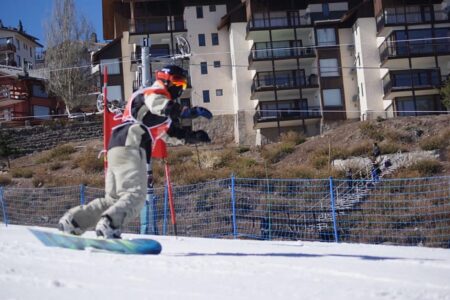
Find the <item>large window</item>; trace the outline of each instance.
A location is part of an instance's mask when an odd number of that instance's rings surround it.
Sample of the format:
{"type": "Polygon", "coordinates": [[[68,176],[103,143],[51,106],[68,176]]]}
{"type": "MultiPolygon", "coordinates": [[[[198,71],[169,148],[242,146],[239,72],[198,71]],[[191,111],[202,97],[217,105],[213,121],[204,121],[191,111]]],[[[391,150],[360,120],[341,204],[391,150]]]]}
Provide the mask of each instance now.
{"type": "Polygon", "coordinates": [[[338,61],[336,58],[332,58],[328,59],[320,59],[320,75],[323,77],[328,77],[339,76],[338,61]]]}
{"type": "Polygon", "coordinates": [[[101,71],[103,72],[105,66],[107,67],[108,75],[116,75],[120,74],[120,63],[119,59],[103,59],[100,61],[101,71]]]}
{"type": "Polygon", "coordinates": [[[205,46],[206,44],[205,38],[205,34],[198,34],[198,40],[199,46],[205,46]]]}
{"type": "Polygon", "coordinates": [[[322,28],[316,30],[317,36],[317,45],[319,46],[323,46],[336,45],[336,41],[335,30],[334,28],[322,28]]]}
{"type": "Polygon", "coordinates": [[[323,92],[323,100],[324,106],[342,106],[342,101],[341,90],[339,89],[324,89],[323,92]]]}
{"type": "Polygon", "coordinates": [[[107,93],[108,101],[111,101],[116,100],[120,102],[124,101],[123,100],[122,93],[122,87],[119,85],[115,85],[117,86],[107,86],[107,93]]]}
{"type": "Polygon", "coordinates": [[[426,115],[435,114],[439,112],[439,111],[443,109],[440,102],[439,96],[430,95],[428,96],[421,96],[411,97],[400,97],[395,99],[397,114],[399,116],[411,116],[426,115]]]}

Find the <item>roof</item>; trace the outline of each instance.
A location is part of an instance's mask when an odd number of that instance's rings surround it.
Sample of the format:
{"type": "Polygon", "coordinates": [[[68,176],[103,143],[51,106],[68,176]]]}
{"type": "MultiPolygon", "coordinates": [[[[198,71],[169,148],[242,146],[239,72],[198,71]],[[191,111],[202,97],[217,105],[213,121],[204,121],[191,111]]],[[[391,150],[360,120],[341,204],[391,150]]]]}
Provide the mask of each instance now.
{"type": "Polygon", "coordinates": [[[6,31],[13,32],[22,36],[32,42],[36,44],[36,46],[41,47],[43,47],[43,45],[36,41],[40,40],[38,38],[28,34],[24,31],[20,31],[17,29],[13,27],[0,27],[0,30],[6,31]]]}

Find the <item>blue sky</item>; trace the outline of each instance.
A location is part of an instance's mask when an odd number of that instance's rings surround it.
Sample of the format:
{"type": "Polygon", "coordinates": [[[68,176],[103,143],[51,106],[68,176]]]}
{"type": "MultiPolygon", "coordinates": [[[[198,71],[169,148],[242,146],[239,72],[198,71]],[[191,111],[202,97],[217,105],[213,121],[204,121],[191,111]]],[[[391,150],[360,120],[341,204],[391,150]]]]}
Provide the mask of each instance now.
{"type": "MultiPolygon", "coordinates": [[[[53,0],[0,0],[0,20],[2,20],[4,26],[17,27],[21,19],[25,31],[29,34],[38,38],[41,44],[45,45],[43,24],[46,18],[51,15],[53,0]]],[[[78,13],[82,14],[89,20],[97,34],[99,41],[103,41],[102,20],[102,0],[74,0],[76,4],[78,13]]]]}

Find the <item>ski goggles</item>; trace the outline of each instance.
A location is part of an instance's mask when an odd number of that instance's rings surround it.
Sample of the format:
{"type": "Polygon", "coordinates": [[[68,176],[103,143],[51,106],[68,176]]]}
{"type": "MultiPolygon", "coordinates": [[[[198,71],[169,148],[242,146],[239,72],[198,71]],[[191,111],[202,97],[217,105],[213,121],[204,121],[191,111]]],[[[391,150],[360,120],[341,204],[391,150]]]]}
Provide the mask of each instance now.
{"type": "Polygon", "coordinates": [[[187,87],[187,80],[186,78],[181,76],[180,76],[175,75],[171,76],[170,80],[173,86],[181,87],[184,91],[187,87]]]}

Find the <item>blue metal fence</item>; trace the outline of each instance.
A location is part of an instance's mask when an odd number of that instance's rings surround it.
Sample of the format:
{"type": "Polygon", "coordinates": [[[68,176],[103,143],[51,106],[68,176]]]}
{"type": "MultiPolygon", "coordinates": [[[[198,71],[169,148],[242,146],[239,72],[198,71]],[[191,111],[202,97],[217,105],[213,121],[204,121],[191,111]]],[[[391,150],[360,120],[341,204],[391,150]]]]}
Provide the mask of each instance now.
{"type": "MultiPolygon", "coordinates": [[[[175,207],[177,218],[177,234],[183,236],[222,238],[245,238],[267,240],[299,240],[410,245],[419,245],[450,248],[450,177],[441,177],[381,180],[377,181],[329,179],[265,179],[237,178],[233,176],[229,178],[191,185],[173,187],[175,207]]],[[[104,195],[104,190],[90,187],[67,187],[24,189],[9,187],[0,187],[0,221],[6,224],[34,225],[55,227],[62,214],[71,207],[89,202],[104,195]]],[[[153,195],[147,199],[140,216],[122,228],[125,232],[162,235],[172,235],[174,231],[171,223],[167,189],[161,187],[153,189],[153,195]]]]}

